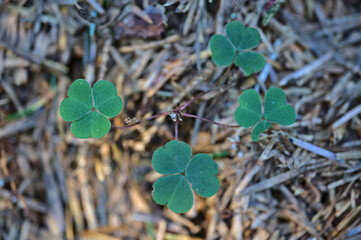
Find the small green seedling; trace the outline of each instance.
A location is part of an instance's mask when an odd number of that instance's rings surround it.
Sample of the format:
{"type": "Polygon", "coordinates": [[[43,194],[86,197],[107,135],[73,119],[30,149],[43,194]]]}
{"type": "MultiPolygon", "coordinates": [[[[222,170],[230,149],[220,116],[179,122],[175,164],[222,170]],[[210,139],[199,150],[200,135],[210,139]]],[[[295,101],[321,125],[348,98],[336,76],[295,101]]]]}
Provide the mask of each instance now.
{"type": "Polygon", "coordinates": [[[216,163],[209,155],[201,153],[196,155],[191,159],[191,149],[186,143],[175,140],[169,142],[163,147],[158,148],[154,153],[152,159],[152,166],[155,171],[166,176],[160,177],[153,185],[154,190],[152,194],[154,201],[161,205],[167,205],[169,209],[176,213],[184,213],[191,209],[193,205],[193,194],[191,188],[199,195],[203,197],[210,197],[217,193],[220,186],[220,182],[216,176],[218,173],[218,167],[216,163]]]}
{"type": "Polygon", "coordinates": [[[115,87],[111,82],[103,80],[97,81],[92,88],[86,80],[78,79],[71,84],[68,91],[68,97],[63,100],[60,106],[60,114],[65,121],[72,122],[71,127],[71,131],[77,138],[88,138],[92,137],[96,138],[100,138],[106,135],[111,126],[110,120],[106,117],[112,118],[119,114],[123,105],[121,98],[117,95],[117,91],[115,87]]]}
{"type": "Polygon", "coordinates": [[[253,89],[249,89],[243,92],[239,99],[239,103],[240,105],[235,112],[235,117],[236,121],[240,126],[245,127],[251,127],[256,124],[252,131],[251,136],[253,141],[257,143],[259,134],[272,126],[271,122],[276,123],[282,125],[290,125],[294,123],[296,118],[295,110],[291,106],[286,104],[286,97],[284,93],[281,89],[276,87],[271,87],[267,92],[264,101],[264,114],[262,114],[262,110],[261,101],[259,94],[253,89]],[[264,119],[261,118],[264,115],[264,119]]]}
{"type": "Polygon", "coordinates": [[[246,50],[254,48],[259,45],[260,41],[260,35],[258,31],[254,28],[245,28],[244,25],[237,21],[232,21],[226,25],[226,34],[228,39],[222,35],[218,34],[213,35],[210,40],[210,49],[212,53],[212,59],[215,64],[220,67],[229,66],[234,62],[243,71],[245,76],[248,76],[259,71],[263,68],[265,64],[265,60],[262,54],[256,52],[250,51],[244,51],[246,50]]]}

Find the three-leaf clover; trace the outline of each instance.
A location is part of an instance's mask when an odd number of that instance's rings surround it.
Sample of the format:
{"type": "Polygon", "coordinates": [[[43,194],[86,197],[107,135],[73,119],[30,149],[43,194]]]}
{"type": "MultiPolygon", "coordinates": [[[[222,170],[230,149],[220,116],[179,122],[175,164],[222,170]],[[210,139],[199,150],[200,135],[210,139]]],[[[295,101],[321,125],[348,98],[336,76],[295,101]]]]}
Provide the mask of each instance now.
{"type": "Polygon", "coordinates": [[[235,112],[235,117],[236,121],[240,126],[245,127],[252,127],[254,124],[255,126],[252,131],[251,136],[253,141],[257,143],[259,134],[272,126],[271,122],[276,123],[282,125],[290,125],[294,123],[296,118],[295,110],[291,106],[286,104],[286,97],[284,93],[281,89],[276,87],[271,87],[266,93],[264,101],[264,119],[262,119],[262,111],[261,100],[259,94],[253,89],[249,89],[243,92],[239,99],[239,103],[240,105],[235,112]]]}
{"type": "Polygon", "coordinates": [[[191,148],[185,143],[174,140],[169,142],[163,147],[158,148],[154,153],[152,159],[152,165],[155,171],[166,176],[160,177],[153,185],[154,191],[153,189],[152,195],[155,202],[161,205],[167,205],[169,209],[176,213],[184,213],[191,209],[193,205],[193,194],[191,188],[199,195],[203,197],[210,197],[217,193],[220,186],[220,182],[216,176],[218,172],[218,167],[216,163],[209,155],[201,153],[195,155],[191,160],[191,148]]]}
{"type": "Polygon", "coordinates": [[[71,84],[68,91],[68,97],[63,100],[60,106],[60,114],[65,121],[72,122],[71,127],[71,131],[77,138],[90,138],[88,137],[101,138],[109,131],[111,125],[110,121],[107,117],[112,118],[119,114],[123,105],[121,98],[117,95],[117,91],[115,87],[110,81],[100,80],[95,83],[92,89],[88,82],[83,79],[78,79],[71,84]]]}
{"type": "Polygon", "coordinates": [[[218,34],[213,35],[210,40],[210,49],[212,53],[212,59],[215,64],[220,67],[224,66],[228,66],[234,62],[239,67],[243,70],[245,76],[248,76],[259,71],[263,68],[265,64],[265,60],[262,54],[256,52],[250,51],[244,51],[246,50],[254,48],[260,43],[260,35],[258,31],[254,28],[248,27],[246,29],[244,25],[237,21],[232,21],[226,25],[226,34],[228,39],[222,35],[218,34]]]}

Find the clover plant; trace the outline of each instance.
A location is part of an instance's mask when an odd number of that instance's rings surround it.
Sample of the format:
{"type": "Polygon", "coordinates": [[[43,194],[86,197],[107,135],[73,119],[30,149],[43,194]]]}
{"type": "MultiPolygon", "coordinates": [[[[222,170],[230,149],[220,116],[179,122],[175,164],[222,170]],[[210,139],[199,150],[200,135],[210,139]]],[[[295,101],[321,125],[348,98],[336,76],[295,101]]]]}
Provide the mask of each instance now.
{"type": "MultiPolygon", "coordinates": [[[[267,91],[264,102],[264,114],[262,108],[260,96],[255,90],[245,90],[239,99],[239,106],[235,112],[235,118],[238,125],[229,125],[220,123],[194,115],[186,113],[185,109],[193,102],[211,91],[207,90],[200,95],[193,98],[183,105],[170,111],[157,114],[142,120],[132,121],[129,125],[115,128],[123,129],[134,126],[142,122],[148,121],[164,115],[169,115],[175,123],[175,140],[169,142],[163,147],[157,148],[152,157],[152,165],[155,171],[166,176],[160,177],[153,185],[152,195],[155,202],[161,205],[167,205],[172,212],[183,213],[191,209],[193,202],[193,191],[203,197],[211,197],[219,190],[220,183],[217,177],[218,166],[211,156],[201,153],[192,157],[191,149],[186,143],[178,141],[178,125],[182,117],[194,118],[224,127],[250,127],[254,126],[251,134],[253,141],[258,141],[259,134],[271,127],[273,122],[283,125],[291,125],[295,120],[295,112],[291,106],[286,104],[286,97],[281,89],[274,87],[267,91]]],[[[123,105],[121,98],[117,94],[116,88],[111,82],[103,80],[97,81],[92,88],[86,80],[78,79],[69,87],[68,97],[63,100],[60,106],[60,114],[65,121],[72,122],[71,131],[77,138],[101,138],[108,132],[111,126],[109,119],[119,114],[123,105]]],[[[239,22],[233,21],[226,25],[226,37],[218,34],[212,36],[209,43],[212,54],[212,60],[218,66],[227,66],[231,67],[233,63],[239,67],[246,76],[260,71],[266,63],[263,55],[249,50],[260,44],[260,36],[256,28],[247,28],[239,22]]],[[[217,85],[222,82],[223,76],[217,85]]]]}
{"type": "Polygon", "coordinates": [[[262,114],[262,110],[261,101],[259,94],[253,89],[249,89],[243,92],[239,99],[239,106],[235,112],[235,117],[236,121],[240,126],[248,128],[249,127],[255,126],[252,131],[251,136],[253,141],[257,142],[259,134],[272,126],[271,122],[276,123],[282,125],[290,125],[294,123],[296,118],[295,110],[291,106],[286,104],[286,97],[284,93],[281,89],[276,87],[271,87],[266,93],[264,101],[264,114],[262,114]]]}
{"type": "Polygon", "coordinates": [[[215,64],[220,67],[229,66],[234,62],[236,66],[237,66],[243,71],[245,76],[248,76],[259,71],[263,68],[265,64],[265,60],[262,54],[247,50],[254,48],[258,46],[260,42],[260,35],[257,29],[249,27],[247,29],[244,25],[237,21],[232,21],[226,25],[226,31],[227,39],[225,36],[218,34],[212,36],[209,43],[212,54],[212,59],[215,64]]]}
{"type": "Polygon", "coordinates": [[[220,182],[216,176],[218,172],[218,167],[216,163],[209,155],[201,153],[195,155],[191,160],[191,149],[186,143],[175,140],[169,142],[163,147],[158,148],[154,153],[152,159],[152,166],[155,171],[166,176],[161,177],[154,183],[153,187],[154,189],[152,195],[155,202],[161,205],[167,205],[169,209],[176,213],[183,213],[190,210],[193,204],[193,194],[191,188],[199,195],[203,197],[211,197],[219,190],[220,182]]]}
{"type": "Polygon", "coordinates": [[[112,118],[119,114],[123,105],[121,98],[117,95],[117,91],[115,87],[111,82],[103,80],[98,81],[93,85],[93,90],[87,81],[83,79],[78,79],[71,84],[68,91],[68,97],[63,100],[60,106],[60,114],[65,121],[72,122],[71,126],[71,130],[74,135],[79,138],[90,138],[88,137],[101,138],[109,131],[111,125],[110,121],[107,117],[112,118]]]}

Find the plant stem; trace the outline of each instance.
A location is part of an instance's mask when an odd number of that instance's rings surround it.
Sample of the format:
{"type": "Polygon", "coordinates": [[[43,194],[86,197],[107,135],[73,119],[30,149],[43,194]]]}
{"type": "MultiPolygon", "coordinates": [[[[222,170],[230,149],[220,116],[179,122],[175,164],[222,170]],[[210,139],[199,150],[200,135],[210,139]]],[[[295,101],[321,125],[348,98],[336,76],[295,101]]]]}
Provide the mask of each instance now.
{"type": "Polygon", "coordinates": [[[231,128],[238,128],[241,126],[237,125],[231,125],[219,123],[205,118],[190,114],[184,113],[183,112],[182,116],[198,119],[203,121],[217,125],[222,127],[231,128]]]}
{"type": "MultiPolygon", "coordinates": [[[[190,104],[216,89],[228,75],[232,66],[233,66],[234,60],[232,63],[227,69],[220,79],[215,85],[215,86],[201,93],[187,102],[183,105],[177,108],[170,111],[157,114],[142,120],[138,120],[132,124],[121,127],[122,126],[116,126],[112,125],[113,128],[121,129],[125,129],[130,128],[143,122],[149,121],[164,115],[168,115],[172,112],[180,115],[198,119],[217,125],[224,127],[232,128],[239,127],[238,125],[231,125],[223,124],[210,120],[200,117],[195,115],[187,114],[183,112],[190,104]]],[[[177,141],[178,139],[178,129],[179,121],[177,117],[175,124],[175,135],[177,141]]]]}
{"type": "Polygon", "coordinates": [[[217,88],[212,88],[203,92],[197,96],[193,98],[179,108],[181,110],[179,111],[184,111],[191,103],[201,98],[207,94],[211,92],[217,88]]]}
{"type": "Polygon", "coordinates": [[[228,75],[232,66],[233,66],[234,60],[233,60],[232,64],[228,67],[226,71],[222,76],[218,82],[216,83],[215,87],[217,88],[228,75]]]}
{"type": "Polygon", "coordinates": [[[125,129],[130,128],[143,122],[149,121],[153,119],[157,118],[164,115],[168,115],[170,113],[168,112],[164,112],[154,115],[142,120],[137,120],[136,122],[129,125],[123,126],[124,127],[120,126],[116,126],[112,125],[113,128],[121,129],[125,129]]]}

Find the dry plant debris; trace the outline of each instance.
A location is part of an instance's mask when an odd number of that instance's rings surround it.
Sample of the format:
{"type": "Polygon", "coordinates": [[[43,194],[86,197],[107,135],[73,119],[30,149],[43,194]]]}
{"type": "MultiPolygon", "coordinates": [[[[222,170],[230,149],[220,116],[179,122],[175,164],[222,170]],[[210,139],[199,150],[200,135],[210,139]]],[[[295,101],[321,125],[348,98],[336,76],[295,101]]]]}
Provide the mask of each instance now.
{"type": "Polygon", "coordinates": [[[100,0],[76,1],[6,1],[0,1],[0,239],[82,239],[246,239],[361,239],[361,3],[357,0],[312,0],[272,1],[214,0],[114,1],[100,0]],[[298,115],[292,126],[276,126],[260,137],[259,143],[252,143],[249,130],[241,128],[227,129],[190,119],[181,123],[178,137],[192,145],[192,153],[206,152],[216,159],[219,169],[220,189],[216,195],[208,199],[196,197],[194,207],[184,215],[176,214],[154,203],[151,198],[152,184],[159,176],[151,167],[151,156],[155,150],[174,138],[174,123],[165,116],[126,130],[113,130],[101,139],[78,140],[71,134],[69,125],[60,118],[59,106],[70,84],[76,79],[86,79],[91,85],[100,78],[114,83],[124,102],[124,111],[111,123],[122,126],[174,108],[207,89],[219,80],[226,70],[216,67],[210,60],[209,39],[214,33],[224,34],[224,26],[235,19],[246,26],[257,28],[261,36],[261,45],[256,49],[266,56],[266,65],[260,74],[244,77],[238,67],[231,68],[227,79],[214,91],[205,96],[190,107],[190,112],[222,123],[235,124],[234,115],[240,93],[249,88],[254,88],[264,94],[269,87],[280,86],[298,115]],[[271,18],[265,14],[275,3],[277,7],[271,18]]]}

